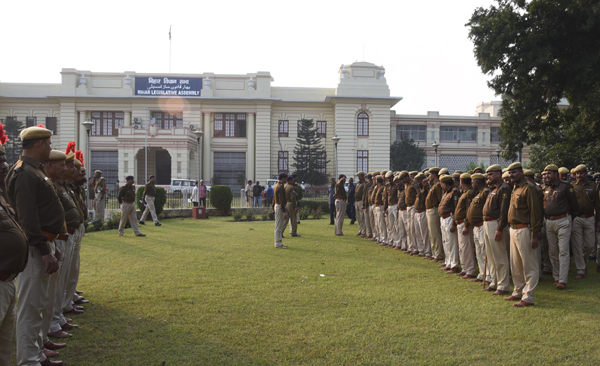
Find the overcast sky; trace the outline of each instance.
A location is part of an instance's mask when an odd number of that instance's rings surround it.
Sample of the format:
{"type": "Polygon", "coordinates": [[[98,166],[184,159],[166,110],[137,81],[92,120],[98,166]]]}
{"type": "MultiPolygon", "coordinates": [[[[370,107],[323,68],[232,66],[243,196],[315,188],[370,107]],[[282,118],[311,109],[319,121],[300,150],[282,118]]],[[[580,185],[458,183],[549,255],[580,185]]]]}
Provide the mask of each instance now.
{"type": "Polygon", "coordinates": [[[428,111],[438,111],[444,115],[474,115],[477,103],[498,99],[486,84],[488,77],[482,74],[475,61],[466,23],[477,6],[489,7],[491,0],[353,1],[340,2],[327,0],[293,3],[285,1],[166,1],[160,2],[136,1],[67,2],[34,1],[6,1],[0,6],[3,16],[0,26],[0,43],[3,55],[0,60],[0,82],[59,83],[61,68],[74,68],[96,72],[118,72],[127,71],[165,73],[169,72],[169,26],[172,25],[172,73],[196,73],[209,72],[233,74],[270,70],[275,86],[302,87],[337,87],[339,65],[365,60],[385,67],[387,82],[393,95],[405,98],[393,108],[400,114],[424,114],[428,111]]]}

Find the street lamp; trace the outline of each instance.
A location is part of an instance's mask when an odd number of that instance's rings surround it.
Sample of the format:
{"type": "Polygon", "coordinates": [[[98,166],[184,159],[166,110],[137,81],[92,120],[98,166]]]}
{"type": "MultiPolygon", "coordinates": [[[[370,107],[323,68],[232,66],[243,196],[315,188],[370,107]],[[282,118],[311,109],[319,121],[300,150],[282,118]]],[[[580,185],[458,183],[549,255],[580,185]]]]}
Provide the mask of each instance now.
{"type": "Polygon", "coordinates": [[[338,142],[339,142],[341,138],[336,135],[337,136],[332,137],[332,139],[330,139],[334,142],[335,150],[336,169],[336,175],[335,173],[336,178],[336,180],[339,175],[338,166],[338,151],[337,146],[338,148],[338,142]]]}
{"type": "MultiPolygon", "coordinates": [[[[86,129],[87,137],[87,148],[86,155],[88,162],[89,160],[88,168],[88,172],[91,172],[91,165],[90,144],[90,139],[91,129],[94,124],[93,122],[89,121],[89,119],[82,123],[82,124],[85,129],[86,129]]],[[[89,206],[90,208],[90,198],[89,185],[87,177],[87,173],[86,175],[86,199],[88,210],[88,215],[90,211],[89,206]]]]}
{"type": "Polygon", "coordinates": [[[438,166],[438,159],[437,155],[440,144],[434,141],[433,145],[432,143],[432,148],[434,148],[435,152],[435,165],[438,166]]]}
{"type": "Polygon", "coordinates": [[[499,147],[495,150],[497,157],[497,164],[499,164],[499,162],[500,154],[502,153],[502,149],[499,147]]]}
{"type": "Polygon", "coordinates": [[[203,136],[203,131],[196,129],[196,130],[192,132],[196,137],[197,139],[198,144],[197,149],[197,160],[198,178],[198,182],[200,182],[201,172],[200,167],[201,169],[200,162],[200,143],[201,139],[203,136]]]}

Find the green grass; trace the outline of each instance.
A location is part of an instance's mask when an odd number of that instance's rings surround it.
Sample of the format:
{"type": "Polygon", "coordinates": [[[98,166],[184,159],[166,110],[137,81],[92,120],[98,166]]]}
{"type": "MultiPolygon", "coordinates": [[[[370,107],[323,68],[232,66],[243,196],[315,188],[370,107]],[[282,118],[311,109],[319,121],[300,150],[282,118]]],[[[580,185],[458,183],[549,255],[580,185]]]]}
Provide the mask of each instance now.
{"type": "Polygon", "coordinates": [[[542,278],[536,292],[536,306],[520,310],[482,290],[481,286],[438,271],[437,264],[382,247],[355,236],[356,226],[345,225],[346,237],[336,237],[326,219],[303,221],[299,228],[302,238],[290,238],[286,231],[284,242],[290,250],[273,249],[273,221],[233,223],[230,218],[213,218],[209,220],[178,219],[164,220],[162,227],[146,225],[141,230],[149,236],[137,239],[129,228],[125,237],[118,237],[116,231],[91,232],[82,244],[80,289],[91,302],[84,315],[74,316],[79,326],[61,356],[67,365],[162,365],[225,365],[394,365],[417,364],[454,365],[600,364],[600,276],[593,271],[582,281],[569,280],[569,292],[552,289],[550,277],[542,278]]]}

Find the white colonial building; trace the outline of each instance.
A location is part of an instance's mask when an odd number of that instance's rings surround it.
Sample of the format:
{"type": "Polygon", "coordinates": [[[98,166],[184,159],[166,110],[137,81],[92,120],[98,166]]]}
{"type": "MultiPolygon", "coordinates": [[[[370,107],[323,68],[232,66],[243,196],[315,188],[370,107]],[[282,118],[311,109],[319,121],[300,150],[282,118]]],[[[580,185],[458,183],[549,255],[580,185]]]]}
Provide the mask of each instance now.
{"type": "Polygon", "coordinates": [[[137,73],[133,71],[117,73],[92,72],[87,70],[63,69],[61,84],[45,84],[0,83],[0,118],[21,120],[27,126],[42,124],[54,132],[54,148],[64,149],[69,141],[76,141],[77,147],[85,153],[88,170],[102,169],[110,185],[133,174],[140,183],[152,174],[156,174],[158,184],[169,184],[171,178],[203,179],[208,182],[240,187],[246,179],[264,181],[282,171],[293,171],[293,150],[296,143],[298,121],[305,118],[314,120],[326,149],[326,174],[335,176],[336,152],[332,137],[339,137],[337,160],[339,172],[351,175],[360,170],[369,171],[389,168],[389,147],[396,139],[413,138],[428,151],[427,165],[435,164],[435,152],[431,147],[434,142],[440,142],[438,165],[458,170],[470,161],[489,163],[498,145],[497,128],[500,123],[496,102],[478,106],[479,114],[474,117],[441,116],[435,111],[423,116],[399,115],[391,109],[403,98],[390,96],[384,68],[367,62],[357,62],[339,67],[339,84],[333,88],[272,87],[273,79],[269,72],[259,72],[242,75],[137,73]],[[91,157],[87,155],[87,136],[84,121],[93,121],[90,137],[91,157]],[[199,143],[195,130],[203,133],[199,143]]]}

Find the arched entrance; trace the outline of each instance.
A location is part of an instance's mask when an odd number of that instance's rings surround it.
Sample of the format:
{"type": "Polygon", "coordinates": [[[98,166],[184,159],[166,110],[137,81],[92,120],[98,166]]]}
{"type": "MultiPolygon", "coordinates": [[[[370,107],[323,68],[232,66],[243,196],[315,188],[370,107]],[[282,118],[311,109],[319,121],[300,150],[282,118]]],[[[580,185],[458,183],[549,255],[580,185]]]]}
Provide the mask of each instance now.
{"type": "Polygon", "coordinates": [[[169,185],[171,178],[171,157],[168,151],[159,147],[148,147],[147,174],[145,168],[146,164],[145,159],[145,149],[139,149],[136,155],[137,161],[137,174],[136,181],[141,184],[145,178],[155,174],[156,178],[156,184],[163,185],[169,185]]]}

